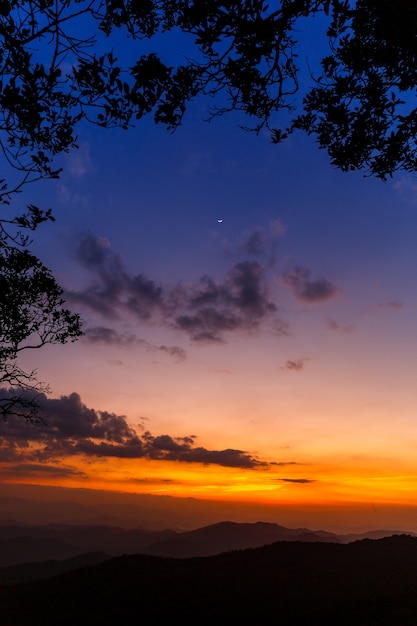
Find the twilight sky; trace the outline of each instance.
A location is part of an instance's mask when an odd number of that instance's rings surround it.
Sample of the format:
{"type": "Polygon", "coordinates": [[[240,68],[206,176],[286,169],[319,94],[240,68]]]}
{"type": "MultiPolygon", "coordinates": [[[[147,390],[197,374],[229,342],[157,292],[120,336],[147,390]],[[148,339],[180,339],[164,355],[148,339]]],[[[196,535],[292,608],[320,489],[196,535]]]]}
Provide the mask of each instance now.
{"type": "Polygon", "coordinates": [[[191,106],[182,126],[173,135],[146,118],[130,131],[104,130],[86,125],[79,128],[79,148],[61,160],[65,171],[59,181],[42,183],[27,189],[20,200],[53,208],[58,222],[41,227],[32,247],[65,288],[68,305],[83,316],[85,336],[72,345],[48,347],[24,356],[22,366],[37,369],[40,380],[49,382],[52,392],[45,404],[49,428],[33,428],[14,418],[2,427],[1,461],[3,481],[277,504],[325,504],[414,505],[417,479],[416,366],[417,179],[401,174],[386,184],[356,173],[344,174],[331,167],[326,156],[305,136],[295,136],[280,146],[271,145],[268,134],[257,136],[239,129],[240,117],[231,115],[205,123],[207,101],[199,100],[191,106]]]}

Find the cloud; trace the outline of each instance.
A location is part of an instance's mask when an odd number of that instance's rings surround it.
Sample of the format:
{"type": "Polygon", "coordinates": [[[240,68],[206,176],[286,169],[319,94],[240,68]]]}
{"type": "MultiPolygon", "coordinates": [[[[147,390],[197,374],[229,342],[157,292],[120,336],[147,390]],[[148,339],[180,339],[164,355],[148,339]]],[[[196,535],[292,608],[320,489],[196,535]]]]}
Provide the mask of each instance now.
{"type": "Polygon", "coordinates": [[[272,220],[268,223],[268,232],[273,236],[277,238],[282,237],[287,231],[287,225],[279,218],[272,220]]]}
{"type": "Polygon", "coordinates": [[[261,231],[254,231],[248,236],[242,245],[242,248],[245,253],[255,256],[263,256],[265,249],[265,245],[267,238],[265,233],[261,231]]]}
{"type": "Polygon", "coordinates": [[[128,482],[130,483],[155,485],[156,484],[166,483],[178,485],[184,484],[183,481],[175,480],[167,478],[146,478],[129,477],[128,482]]]}
{"type": "Polygon", "coordinates": [[[91,327],[86,329],[83,339],[93,344],[102,343],[108,345],[116,345],[122,347],[129,347],[133,344],[147,344],[146,340],[139,340],[134,334],[123,334],[112,328],[100,326],[98,327],[91,327]]]}
{"type": "MultiPolygon", "coordinates": [[[[300,464],[294,461],[287,461],[285,462],[271,462],[270,465],[281,466],[295,465],[299,465],[300,464]]],[[[285,448],[289,449],[289,446],[285,446],[285,448]]]]}
{"type": "Polygon", "coordinates": [[[121,367],[125,365],[125,364],[122,360],[118,359],[105,359],[105,362],[109,365],[113,367],[121,367]]]}
{"type": "Polygon", "coordinates": [[[177,362],[183,362],[186,358],[186,351],[178,346],[169,346],[161,345],[159,346],[152,346],[151,350],[156,350],[161,351],[166,353],[170,356],[177,362]]]}
{"type": "MultiPolygon", "coordinates": [[[[107,457],[131,459],[143,458],[164,461],[173,461],[247,469],[268,468],[270,464],[255,457],[246,451],[230,448],[222,450],[212,450],[195,444],[196,435],[176,437],[166,434],[154,435],[147,431],[141,432],[127,423],[126,417],[103,411],[98,411],[87,407],[76,392],[66,396],[62,396],[58,399],[48,399],[43,395],[43,416],[47,423],[35,426],[25,422],[22,418],[11,416],[2,427],[0,438],[0,461],[7,463],[18,463],[27,466],[31,471],[35,469],[46,472],[62,471],[62,475],[69,475],[73,470],[67,465],[51,465],[71,456],[82,455],[89,457],[107,457]]],[[[12,390],[0,389],[0,397],[6,397],[12,390]]]]}
{"type": "Polygon", "coordinates": [[[223,341],[224,332],[241,331],[253,331],[258,329],[262,320],[276,311],[277,307],[269,298],[265,277],[264,269],[259,263],[246,261],[234,265],[222,282],[215,282],[209,277],[205,276],[185,294],[173,316],[172,326],[187,332],[194,341],[223,341]]]}
{"type": "Polygon", "coordinates": [[[143,348],[147,352],[162,352],[173,358],[175,362],[180,363],[186,360],[187,354],[185,350],[177,346],[169,346],[152,344],[146,340],[138,338],[135,334],[130,334],[120,333],[116,330],[108,327],[99,326],[97,327],[91,327],[86,329],[83,339],[93,344],[102,343],[108,345],[118,346],[122,348],[139,347],[143,348]]]}
{"type": "Polygon", "coordinates": [[[194,447],[194,436],[178,438],[173,438],[167,435],[164,435],[155,437],[148,432],[143,435],[143,439],[147,442],[150,458],[156,459],[171,460],[193,463],[214,464],[229,467],[244,468],[267,467],[268,463],[260,461],[244,451],[233,449],[219,450],[209,450],[202,447],[194,447]]]}
{"type": "Polygon", "coordinates": [[[365,314],[379,314],[385,311],[398,312],[404,309],[406,305],[400,300],[393,299],[388,301],[377,303],[369,304],[364,311],[365,314]]]}
{"type": "Polygon", "coordinates": [[[72,174],[75,178],[83,178],[88,173],[95,170],[90,154],[88,143],[83,143],[78,148],[70,150],[66,157],[66,166],[65,170],[72,174]]]}
{"type": "Polygon", "coordinates": [[[29,475],[39,475],[37,476],[47,475],[57,477],[87,477],[86,473],[77,469],[64,465],[59,466],[51,465],[44,465],[32,463],[20,463],[14,466],[10,466],[6,469],[9,473],[29,475]]]}
{"type": "Polygon", "coordinates": [[[312,479],[300,478],[280,478],[276,480],[292,483],[304,484],[316,482],[316,481],[312,479]]]}
{"type": "Polygon", "coordinates": [[[393,188],[409,201],[415,202],[417,197],[417,185],[414,178],[410,175],[405,175],[395,181],[392,185],[393,188]]]}
{"type": "Polygon", "coordinates": [[[326,325],[328,329],[342,333],[351,334],[354,330],[354,326],[352,325],[342,325],[332,319],[329,319],[326,321],[326,325]]]}
{"type": "MultiPolygon", "coordinates": [[[[251,332],[258,329],[263,320],[273,314],[278,309],[270,297],[265,267],[256,261],[242,261],[232,266],[223,279],[217,281],[205,274],[193,285],[160,286],[143,274],[131,275],[127,272],[120,256],[114,253],[106,239],[96,238],[89,234],[83,237],[77,249],[77,260],[93,274],[93,282],[83,291],[66,291],[67,298],[83,305],[109,319],[117,319],[122,314],[130,313],[140,322],[159,323],[184,332],[194,341],[217,342],[224,341],[224,334],[236,331],[251,332]]],[[[109,342],[116,342],[116,336],[108,331],[100,336],[109,342]]]]}
{"type": "Polygon", "coordinates": [[[323,302],[331,299],[337,295],[341,290],[326,279],[322,278],[314,281],[309,280],[310,272],[307,268],[297,267],[282,276],[282,283],[287,287],[291,288],[298,299],[306,303],[314,303],[323,302]]]}
{"type": "Polygon", "coordinates": [[[290,327],[289,323],[285,320],[281,318],[275,318],[272,322],[272,334],[279,337],[288,336],[290,335],[290,327]]]}
{"type": "Polygon", "coordinates": [[[305,361],[311,360],[307,358],[299,358],[301,359],[291,360],[287,360],[284,366],[281,366],[281,369],[288,371],[293,371],[298,372],[303,370],[305,361]]]}
{"type": "Polygon", "coordinates": [[[104,238],[95,238],[90,233],[80,240],[76,253],[76,257],[79,263],[93,274],[93,281],[88,288],[80,292],[68,291],[67,296],[74,301],[83,304],[89,308],[96,311],[109,318],[119,318],[119,309],[123,307],[132,310],[140,319],[145,320],[150,318],[154,310],[161,306],[161,289],[152,282],[140,275],[130,277],[126,272],[120,255],[114,253],[108,240],[104,238]]]}
{"type": "Polygon", "coordinates": [[[64,204],[69,204],[76,205],[85,209],[89,208],[89,199],[88,195],[76,193],[70,190],[70,188],[61,181],[58,183],[56,188],[57,192],[57,199],[59,203],[64,204]]]}
{"type": "Polygon", "coordinates": [[[400,310],[404,308],[404,304],[400,301],[394,300],[388,302],[380,304],[379,306],[383,308],[390,308],[396,310],[400,310]]]}
{"type": "Polygon", "coordinates": [[[247,256],[268,258],[271,263],[275,260],[277,247],[279,241],[286,231],[286,227],[282,221],[278,219],[269,222],[266,228],[260,228],[243,232],[234,242],[224,241],[224,247],[225,251],[228,256],[243,255],[247,256]]]}

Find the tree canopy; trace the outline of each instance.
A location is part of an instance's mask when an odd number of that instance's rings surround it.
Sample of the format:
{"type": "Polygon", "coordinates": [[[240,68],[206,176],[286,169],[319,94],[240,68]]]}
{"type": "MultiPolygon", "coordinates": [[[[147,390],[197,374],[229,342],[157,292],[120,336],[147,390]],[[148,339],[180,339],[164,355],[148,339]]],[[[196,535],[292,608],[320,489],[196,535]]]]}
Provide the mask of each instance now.
{"type": "Polygon", "coordinates": [[[315,136],[320,147],[328,151],[332,163],[343,170],[361,169],[384,180],[398,169],[417,170],[415,140],[417,117],[415,98],[417,63],[417,8],[413,0],[272,0],[269,4],[263,0],[63,0],[13,0],[0,3],[0,37],[3,45],[0,60],[0,147],[10,164],[21,171],[22,178],[14,187],[3,181],[0,199],[8,200],[12,192],[26,181],[60,174],[53,166],[54,156],[76,144],[76,126],[83,118],[104,127],[119,125],[126,128],[150,112],[156,121],[174,129],[180,125],[189,102],[198,95],[210,96],[209,116],[239,110],[250,118],[248,124],[256,130],[269,127],[273,142],[280,142],[297,129],[315,136]],[[309,59],[299,54],[299,44],[307,23],[316,20],[322,36],[317,45],[324,51],[320,66],[307,71],[309,59]],[[188,56],[175,66],[168,51],[159,51],[164,37],[169,31],[186,36],[188,56]],[[113,49],[120,50],[121,61],[113,49]]]}
{"type": "Polygon", "coordinates": [[[47,385],[40,383],[36,380],[36,371],[25,372],[16,361],[21,351],[39,348],[47,344],[64,343],[75,340],[81,333],[79,316],[63,308],[62,289],[56,282],[50,271],[33,255],[26,248],[14,247],[2,247],[0,253],[0,386],[8,386],[16,389],[16,393],[0,398],[0,415],[6,417],[11,413],[24,415],[27,419],[36,420],[40,406],[38,400],[39,395],[48,390],[47,385]],[[21,389],[30,390],[30,394],[21,394],[21,389]]]}

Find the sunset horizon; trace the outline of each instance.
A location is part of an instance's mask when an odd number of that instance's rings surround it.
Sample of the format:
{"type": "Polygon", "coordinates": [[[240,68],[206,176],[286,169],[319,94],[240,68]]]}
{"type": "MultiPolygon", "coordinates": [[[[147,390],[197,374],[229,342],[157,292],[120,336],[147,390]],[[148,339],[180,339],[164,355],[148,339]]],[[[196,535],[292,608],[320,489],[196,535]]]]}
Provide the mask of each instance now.
{"type": "MultiPolygon", "coordinates": [[[[97,491],[101,503],[108,494],[174,498],[180,508],[192,497],[207,514],[190,513],[190,524],[212,519],[236,513],[237,519],[329,528],[395,528],[417,531],[416,312],[417,181],[409,163],[383,175],[365,168],[376,163],[373,144],[365,163],[340,165],[333,153],[318,141],[317,134],[294,129],[278,146],[274,127],[286,128],[287,108],[270,109],[266,124],[253,133],[242,130],[257,118],[243,107],[209,117],[211,99],[198,92],[186,102],[183,119],[167,129],[144,110],[123,124],[123,118],[92,124],[87,115],[76,123],[76,140],[54,153],[53,166],[63,171],[22,186],[4,209],[7,228],[18,230],[23,222],[6,220],[35,206],[50,212],[30,233],[27,249],[44,263],[63,290],[64,306],[81,319],[83,336],[47,336],[39,349],[27,349],[30,337],[19,338],[22,311],[14,318],[18,340],[5,333],[4,367],[17,368],[14,378],[1,378],[0,406],[13,406],[15,392],[28,404],[22,411],[5,416],[0,429],[0,481],[11,499],[14,489],[60,489],[63,501],[85,490],[97,491]],[[26,419],[33,395],[40,406],[37,424],[26,419]],[[20,348],[9,362],[9,341],[20,348]]],[[[81,36],[92,28],[99,50],[114,43],[127,82],[139,52],[146,55],[153,46],[168,67],[186,62],[198,48],[180,27],[155,33],[155,39],[131,40],[118,30],[108,40],[90,12],[63,23],[81,36]]],[[[297,29],[286,34],[299,40],[293,61],[299,64],[299,106],[328,49],[327,25],[334,9],[320,9],[309,17],[288,3],[297,12],[297,29]]],[[[55,88],[70,88],[66,71],[82,78],[69,50],[64,50],[65,69],[55,88]]],[[[115,79],[112,90],[130,107],[134,93],[115,79]]],[[[37,42],[39,58],[50,58],[42,31],[37,42]]],[[[227,90],[213,99],[220,107],[230,102],[227,90]]],[[[263,4],[258,19],[275,19],[263,4]]],[[[21,173],[11,169],[10,185],[21,173]]]]}

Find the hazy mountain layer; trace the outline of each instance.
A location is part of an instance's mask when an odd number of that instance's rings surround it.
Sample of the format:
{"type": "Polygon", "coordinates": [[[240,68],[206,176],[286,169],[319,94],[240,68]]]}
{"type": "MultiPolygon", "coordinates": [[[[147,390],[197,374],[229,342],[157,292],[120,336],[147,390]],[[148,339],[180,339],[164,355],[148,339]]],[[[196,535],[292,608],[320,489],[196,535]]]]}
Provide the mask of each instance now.
{"type": "Polygon", "coordinates": [[[280,542],[261,548],[226,553],[212,557],[187,559],[165,559],[143,555],[117,557],[93,567],[86,567],[47,580],[0,588],[0,623],[10,626],[100,626],[105,623],[126,625],[136,623],[156,624],[175,623],[204,626],[230,624],[266,626],[410,626],[416,623],[417,609],[417,538],[402,535],[378,540],[365,540],[347,544],[312,542],[280,542]]]}

